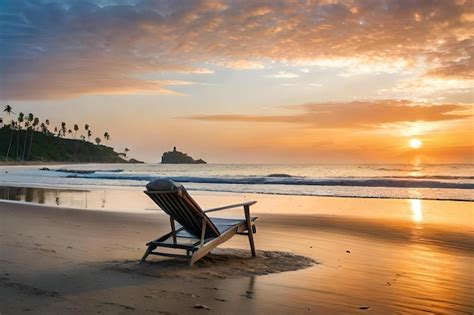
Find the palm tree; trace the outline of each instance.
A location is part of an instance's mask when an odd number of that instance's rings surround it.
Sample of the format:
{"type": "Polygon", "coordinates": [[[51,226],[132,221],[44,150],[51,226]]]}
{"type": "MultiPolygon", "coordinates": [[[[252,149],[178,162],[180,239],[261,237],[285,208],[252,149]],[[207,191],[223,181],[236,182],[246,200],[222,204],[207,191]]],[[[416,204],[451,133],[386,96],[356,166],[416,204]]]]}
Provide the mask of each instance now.
{"type": "Polygon", "coordinates": [[[32,124],[32,129],[30,138],[30,142],[28,150],[27,159],[28,161],[30,158],[31,150],[32,146],[34,133],[35,133],[38,126],[40,122],[39,118],[37,117],[35,117],[32,124]]]}
{"type": "Polygon", "coordinates": [[[26,153],[26,149],[28,137],[28,130],[31,130],[31,125],[29,120],[27,120],[24,122],[25,132],[25,136],[23,144],[23,150],[21,154],[21,161],[24,161],[25,159],[26,153]]]}
{"type": "Polygon", "coordinates": [[[104,138],[106,141],[106,145],[110,139],[110,136],[108,132],[105,132],[104,134],[104,138]]]}
{"type": "MultiPolygon", "coordinates": [[[[77,151],[79,143],[79,141],[77,141],[75,145],[74,154],[74,159],[77,160],[77,151]]],[[[79,128],[78,124],[74,124],[74,139],[73,137],[74,141],[76,138],[77,132],[79,129],[79,128]]]]}
{"type": "Polygon", "coordinates": [[[10,137],[9,144],[5,158],[5,162],[7,162],[11,148],[13,140],[14,131],[16,128],[16,122],[12,120],[9,126],[10,132],[10,137]]]}
{"type": "Polygon", "coordinates": [[[3,112],[4,111],[9,117],[12,114],[14,114],[12,106],[8,105],[5,105],[3,112]]]}
{"type": "Polygon", "coordinates": [[[50,123],[49,119],[46,119],[45,122],[45,126],[44,131],[45,129],[45,134],[51,135],[50,134],[50,133],[48,129],[48,128],[50,124],[50,123]]]}
{"type": "Polygon", "coordinates": [[[20,125],[23,123],[24,119],[24,115],[21,111],[18,115],[17,122],[17,149],[16,147],[17,151],[17,160],[20,160],[20,138],[22,126],[20,125]]]}
{"type": "Polygon", "coordinates": [[[63,122],[61,124],[61,130],[64,137],[66,136],[66,130],[67,132],[66,124],[67,123],[63,122]]]}
{"type": "Polygon", "coordinates": [[[96,136],[95,141],[98,146],[101,142],[101,139],[98,137],[97,138],[96,136]]]}
{"type": "Polygon", "coordinates": [[[72,135],[72,130],[70,128],[68,131],[69,136],[70,135],[72,135]]]}
{"type": "Polygon", "coordinates": [[[20,112],[18,116],[17,121],[21,124],[24,120],[24,113],[20,112]]]}
{"type": "MultiPolygon", "coordinates": [[[[5,160],[5,162],[7,162],[11,147],[13,138],[14,122],[15,121],[11,121],[10,128],[10,137],[9,144],[6,155],[5,160]]],[[[9,116],[11,116],[12,112],[14,114],[12,107],[10,105],[6,105],[3,111],[9,116]]]]}
{"type": "Polygon", "coordinates": [[[77,132],[79,129],[79,128],[78,124],[74,124],[74,139],[76,139],[77,132]]]}
{"type": "Polygon", "coordinates": [[[84,127],[85,130],[89,141],[90,141],[90,136],[91,138],[92,134],[89,128],[90,128],[89,124],[85,124],[84,127]]]}
{"type": "Polygon", "coordinates": [[[26,131],[25,132],[25,138],[23,146],[22,161],[24,161],[27,153],[26,147],[27,149],[28,135],[28,131],[33,132],[32,129],[32,124],[34,120],[34,115],[31,113],[29,113],[25,122],[26,131]]]}

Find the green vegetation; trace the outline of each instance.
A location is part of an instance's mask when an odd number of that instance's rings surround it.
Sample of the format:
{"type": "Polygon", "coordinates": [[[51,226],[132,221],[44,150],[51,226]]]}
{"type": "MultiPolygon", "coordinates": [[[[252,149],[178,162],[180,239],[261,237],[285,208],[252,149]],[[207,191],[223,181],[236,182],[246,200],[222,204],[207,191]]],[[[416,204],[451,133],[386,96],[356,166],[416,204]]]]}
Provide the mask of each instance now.
{"type": "MultiPolygon", "coordinates": [[[[96,145],[89,141],[93,134],[89,124],[85,124],[83,132],[76,140],[77,134],[81,131],[78,124],[74,124],[73,130],[67,128],[66,122],[62,122],[60,127],[55,127],[50,131],[50,122],[48,118],[43,122],[31,113],[27,115],[21,112],[14,118],[15,113],[10,105],[6,105],[3,111],[9,119],[9,124],[5,119],[5,125],[0,130],[0,160],[7,162],[23,162],[28,161],[57,162],[86,162],[109,163],[124,163],[128,162],[125,158],[130,150],[126,148],[123,153],[116,153],[112,147],[101,145],[102,139],[96,136],[95,141],[96,145]]],[[[107,143],[110,139],[110,133],[104,132],[104,141],[107,143]]],[[[134,162],[137,160],[131,159],[130,161],[134,162]]]]}

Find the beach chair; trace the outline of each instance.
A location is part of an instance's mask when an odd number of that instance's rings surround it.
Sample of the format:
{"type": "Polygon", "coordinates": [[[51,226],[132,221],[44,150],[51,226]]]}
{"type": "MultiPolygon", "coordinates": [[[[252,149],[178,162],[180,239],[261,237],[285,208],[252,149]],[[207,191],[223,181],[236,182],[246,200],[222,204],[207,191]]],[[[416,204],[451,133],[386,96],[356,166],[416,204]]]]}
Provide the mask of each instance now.
{"type": "Polygon", "coordinates": [[[210,209],[203,211],[193,198],[191,197],[183,186],[170,180],[158,179],[147,184],[145,193],[170,217],[171,232],[147,243],[147,248],[141,260],[143,263],[149,255],[158,255],[168,257],[176,257],[189,259],[189,265],[191,266],[197,261],[202,258],[212,250],[236,234],[248,236],[252,256],[256,256],[253,233],[256,233],[255,221],[258,219],[250,216],[250,206],[256,203],[256,201],[252,201],[210,209]],[[238,207],[243,207],[244,213],[244,218],[239,219],[217,218],[211,218],[207,216],[207,213],[229,209],[238,207]],[[186,251],[186,255],[182,254],[176,254],[163,251],[158,251],[157,248],[177,249],[186,251]]]}

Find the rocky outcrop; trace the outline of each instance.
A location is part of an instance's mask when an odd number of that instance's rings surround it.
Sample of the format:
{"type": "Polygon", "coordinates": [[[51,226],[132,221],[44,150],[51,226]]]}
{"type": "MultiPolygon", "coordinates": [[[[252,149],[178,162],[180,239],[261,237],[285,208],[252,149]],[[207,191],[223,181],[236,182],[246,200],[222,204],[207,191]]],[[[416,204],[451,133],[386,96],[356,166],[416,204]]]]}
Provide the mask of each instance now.
{"type": "Polygon", "coordinates": [[[173,151],[171,151],[163,153],[161,161],[162,164],[206,164],[206,162],[205,161],[201,159],[195,160],[190,156],[189,156],[185,153],[176,150],[176,147],[174,147],[173,151]]]}

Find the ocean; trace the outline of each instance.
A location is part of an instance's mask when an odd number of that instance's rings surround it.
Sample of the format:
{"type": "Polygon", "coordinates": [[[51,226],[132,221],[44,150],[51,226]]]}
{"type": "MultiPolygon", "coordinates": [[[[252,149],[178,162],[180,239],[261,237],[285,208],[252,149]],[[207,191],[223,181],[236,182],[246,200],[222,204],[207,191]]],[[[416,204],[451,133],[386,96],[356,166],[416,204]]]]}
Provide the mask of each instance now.
{"type": "Polygon", "coordinates": [[[417,199],[474,201],[474,164],[413,165],[403,164],[349,165],[307,164],[301,165],[231,164],[181,165],[147,164],[82,164],[78,165],[47,166],[44,170],[42,166],[0,166],[0,185],[6,186],[79,188],[95,188],[114,187],[118,188],[133,187],[145,187],[146,183],[157,178],[167,178],[184,184],[188,190],[266,194],[366,198],[417,199]]]}

